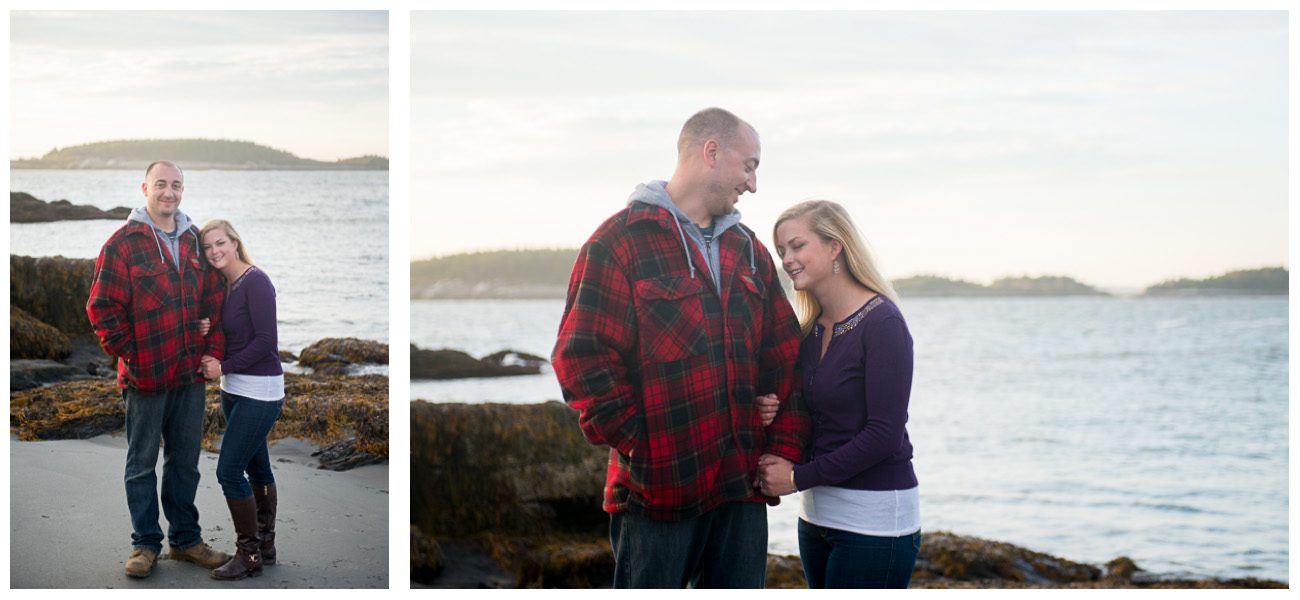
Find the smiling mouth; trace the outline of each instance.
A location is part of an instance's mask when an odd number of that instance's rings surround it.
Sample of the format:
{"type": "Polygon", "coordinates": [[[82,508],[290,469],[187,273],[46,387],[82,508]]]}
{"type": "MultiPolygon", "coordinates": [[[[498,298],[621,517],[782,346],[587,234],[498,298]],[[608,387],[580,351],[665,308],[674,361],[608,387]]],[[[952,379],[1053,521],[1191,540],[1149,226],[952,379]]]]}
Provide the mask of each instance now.
{"type": "Polygon", "coordinates": [[[800,268],[795,270],[788,272],[789,276],[793,278],[794,277],[801,273],[805,269],[801,268],[800,268]]]}

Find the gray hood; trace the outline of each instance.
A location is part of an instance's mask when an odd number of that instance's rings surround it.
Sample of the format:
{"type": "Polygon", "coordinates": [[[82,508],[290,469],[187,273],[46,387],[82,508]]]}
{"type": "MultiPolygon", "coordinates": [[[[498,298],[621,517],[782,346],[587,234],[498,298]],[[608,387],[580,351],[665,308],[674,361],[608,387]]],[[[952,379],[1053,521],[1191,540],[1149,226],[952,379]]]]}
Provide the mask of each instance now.
{"type": "MultiPolygon", "coordinates": [[[[132,211],[127,220],[144,223],[150,226],[154,233],[154,238],[162,261],[165,262],[165,254],[162,250],[162,244],[167,244],[178,270],[180,269],[179,242],[181,237],[192,225],[192,220],[185,214],[177,209],[175,214],[177,243],[173,244],[164,230],[157,226],[149,215],[145,207],[137,207],[132,211]]],[[[202,256],[198,240],[194,239],[196,255],[202,256]]]]}
{"type": "MultiPolygon", "coordinates": [[[[696,270],[686,240],[688,235],[706,258],[713,281],[719,286],[720,272],[720,244],[707,244],[699,227],[676,206],[666,191],[666,181],[655,180],[644,184],[638,184],[628,200],[629,204],[639,202],[660,207],[670,212],[675,218],[692,277],[693,279],[696,270]]],[[[714,240],[720,240],[723,233],[733,227],[749,240],[749,260],[752,273],[757,273],[753,240],[742,227],[735,227],[741,222],[741,213],[736,209],[730,214],[714,217],[714,240]]]]}

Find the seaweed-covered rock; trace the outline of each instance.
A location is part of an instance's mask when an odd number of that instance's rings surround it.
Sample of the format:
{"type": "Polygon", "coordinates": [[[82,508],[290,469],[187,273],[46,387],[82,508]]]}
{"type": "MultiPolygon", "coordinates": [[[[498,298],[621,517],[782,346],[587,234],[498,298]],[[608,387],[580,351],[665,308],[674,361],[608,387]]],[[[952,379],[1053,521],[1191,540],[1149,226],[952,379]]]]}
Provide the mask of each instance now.
{"type": "Polygon", "coordinates": [[[357,438],[354,436],[329,443],[312,453],[313,457],[318,457],[320,469],[336,471],[342,471],[361,466],[382,463],[385,458],[357,450],[357,438]]]}
{"type": "Polygon", "coordinates": [[[388,345],[373,341],[350,338],[329,338],[323,339],[305,348],[298,357],[298,364],[319,371],[361,363],[388,364],[388,345]]]}
{"type": "Polygon", "coordinates": [[[543,358],[511,350],[504,350],[479,360],[464,352],[449,349],[431,350],[421,349],[411,344],[411,379],[425,379],[438,380],[481,377],[490,377],[539,374],[541,366],[548,363],[543,358]]]}
{"type": "MultiPolygon", "coordinates": [[[[285,398],[280,415],[268,438],[272,440],[288,437],[308,440],[327,447],[331,455],[321,462],[330,462],[337,470],[374,462],[367,455],[384,459],[388,457],[388,378],[382,375],[344,376],[301,375],[285,373],[285,398]],[[335,448],[332,443],[346,441],[335,448]]],[[[74,381],[10,393],[10,430],[25,441],[48,439],[80,439],[123,430],[124,410],[119,389],[112,378],[74,381]]],[[[217,451],[217,440],[227,424],[221,411],[219,386],[211,381],[206,387],[203,448],[213,452],[217,451]]]]}
{"type": "Polygon", "coordinates": [[[57,329],[38,320],[17,306],[11,306],[10,332],[11,342],[11,359],[64,359],[72,352],[69,339],[57,329]]]}
{"type": "Polygon", "coordinates": [[[608,522],[601,506],[609,449],[588,444],[577,425],[577,413],[558,402],[529,405],[477,404],[436,404],[419,401],[411,402],[411,522],[433,536],[466,536],[490,530],[499,534],[533,535],[558,531],[603,531],[608,522]]]}
{"type": "Polygon", "coordinates": [[[769,554],[767,558],[766,575],[764,587],[770,589],[807,589],[808,587],[801,560],[795,556],[782,556],[769,554]]]}
{"type": "Polygon", "coordinates": [[[1094,581],[1100,578],[1101,570],[1095,566],[1077,563],[1044,554],[1023,549],[1009,544],[941,533],[923,534],[921,551],[916,570],[922,573],[960,580],[1003,579],[1019,583],[1046,585],[1094,581]]]}
{"type": "Polygon", "coordinates": [[[442,573],[446,565],[440,546],[436,540],[420,531],[416,526],[412,525],[410,529],[410,576],[412,580],[426,585],[431,582],[442,573]]]}
{"type": "Polygon", "coordinates": [[[290,363],[298,361],[298,357],[290,351],[286,350],[279,350],[278,355],[281,363],[290,363]]]}
{"type": "Polygon", "coordinates": [[[86,306],[94,273],[94,259],[72,259],[61,257],[31,257],[11,255],[10,283],[11,287],[11,306],[19,307],[40,321],[52,326],[65,334],[84,334],[93,333],[86,311],[86,306]]]}
{"type": "Polygon", "coordinates": [[[557,588],[580,588],[584,589],[613,587],[614,557],[608,540],[594,540],[587,542],[561,542],[546,544],[528,551],[519,562],[515,587],[540,589],[557,588]]]}
{"type": "Polygon", "coordinates": [[[11,192],[10,222],[15,223],[25,223],[48,222],[67,220],[126,220],[132,209],[124,207],[118,207],[105,211],[94,206],[82,205],[75,205],[66,200],[58,200],[48,203],[23,192],[11,192]]]}

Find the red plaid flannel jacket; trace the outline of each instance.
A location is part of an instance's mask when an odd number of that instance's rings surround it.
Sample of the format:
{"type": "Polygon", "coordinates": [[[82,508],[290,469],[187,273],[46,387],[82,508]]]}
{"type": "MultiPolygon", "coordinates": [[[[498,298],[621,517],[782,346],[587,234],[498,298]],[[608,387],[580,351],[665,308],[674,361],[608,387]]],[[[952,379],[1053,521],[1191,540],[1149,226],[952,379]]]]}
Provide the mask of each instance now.
{"type": "Polygon", "coordinates": [[[217,270],[209,266],[195,248],[199,230],[192,226],[178,238],[182,269],[178,271],[168,249],[157,242],[152,228],[146,223],[129,221],[109,238],[98,256],[87,309],[89,319],[106,352],[118,358],[118,386],[124,389],[131,388],[143,394],[155,394],[203,380],[197,373],[202,354],[225,359],[225,338],[220,325],[224,288],[217,270]],[[206,338],[199,334],[198,321],[204,318],[211,319],[211,328],[206,338]]]}
{"type": "Polygon", "coordinates": [[[711,281],[707,265],[691,277],[685,252],[690,251],[695,265],[708,264],[694,243],[683,244],[672,214],[661,208],[637,201],[602,224],[584,246],[573,269],[552,363],[567,403],[580,411],[579,424],[589,442],[611,446],[604,503],[606,512],[632,511],[658,520],[690,519],[728,501],[765,501],[776,504],[753,487],[760,454],[769,453],[800,463],[811,420],[799,395],[794,371],[800,342],[798,323],[779,283],[771,256],[747,228],[748,238],[733,227],[720,236],[720,288],[711,281]],[[774,392],[783,402],[775,421],[764,429],[757,409],[756,396],[774,392]],[[751,242],[758,272],[750,268],[751,242]]]}

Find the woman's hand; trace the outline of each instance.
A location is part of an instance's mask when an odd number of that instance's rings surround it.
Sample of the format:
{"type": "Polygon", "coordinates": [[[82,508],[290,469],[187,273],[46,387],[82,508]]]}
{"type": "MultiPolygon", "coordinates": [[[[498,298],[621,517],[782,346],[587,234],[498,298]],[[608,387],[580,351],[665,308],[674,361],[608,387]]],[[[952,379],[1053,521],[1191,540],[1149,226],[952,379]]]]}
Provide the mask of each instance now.
{"type": "Polygon", "coordinates": [[[797,491],[792,481],[793,463],[784,458],[769,454],[763,454],[759,461],[759,486],[762,492],[766,495],[775,497],[790,494],[797,491]]]}
{"type": "Polygon", "coordinates": [[[205,318],[198,321],[198,329],[201,335],[202,336],[206,336],[211,328],[211,319],[205,318]]]}
{"type": "Polygon", "coordinates": [[[766,394],[757,397],[757,401],[762,424],[765,427],[769,426],[774,420],[779,408],[779,400],[775,394],[766,394]]]}
{"type": "Polygon", "coordinates": [[[203,355],[201,361],[198,373],[207,380],[216,380],[223,374],[219,360],[213,357],[207,355],[203,355]]]}

